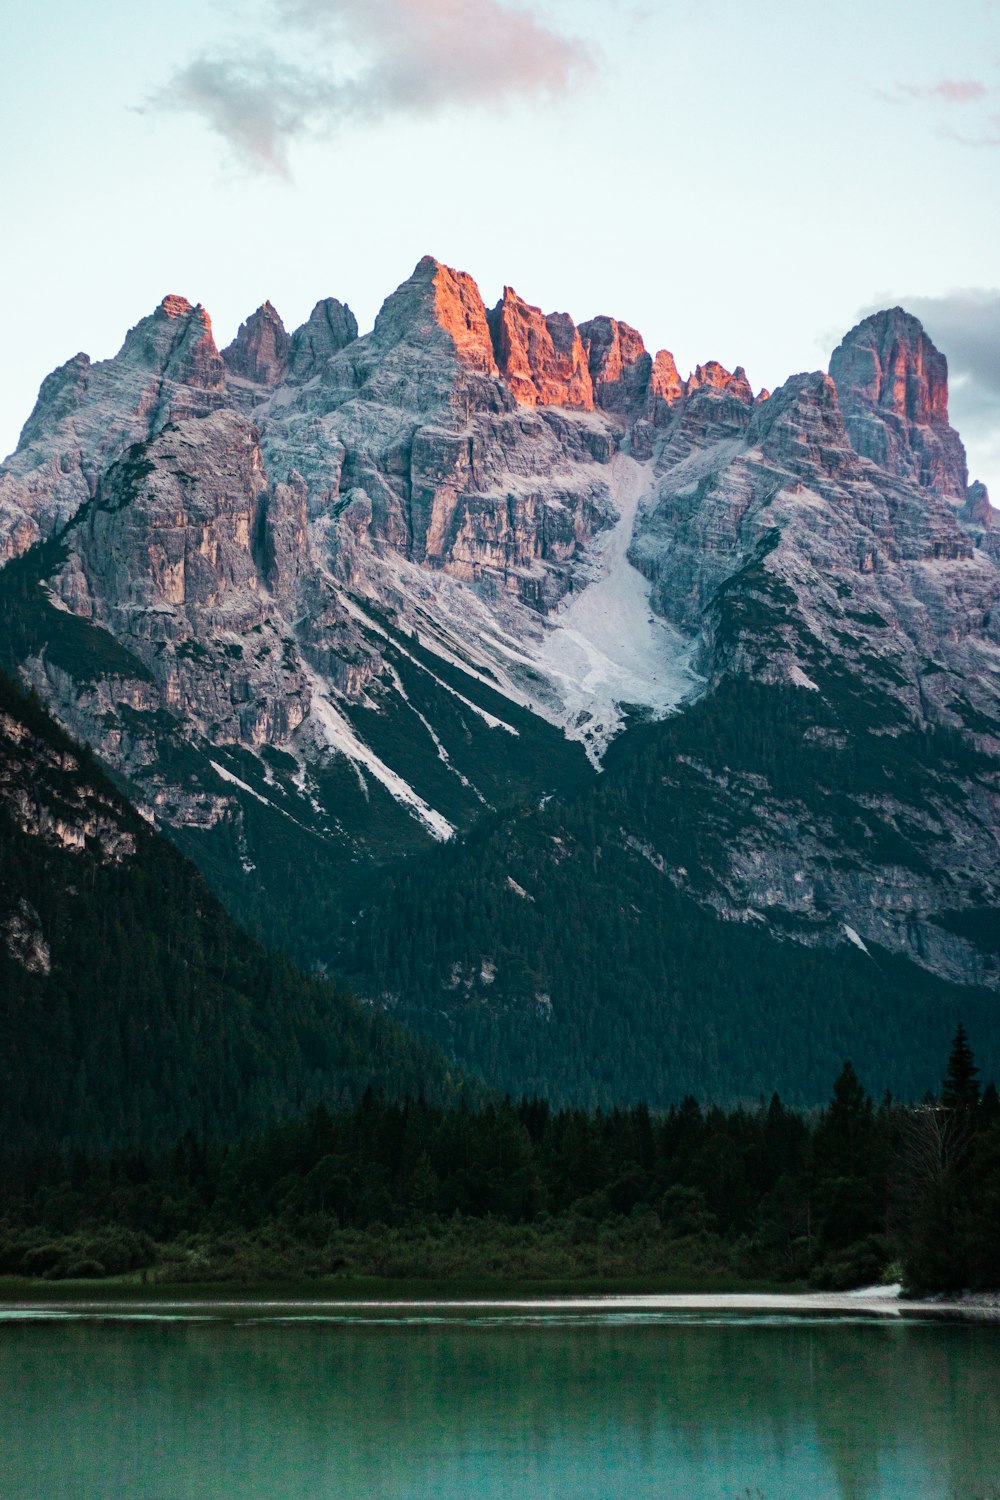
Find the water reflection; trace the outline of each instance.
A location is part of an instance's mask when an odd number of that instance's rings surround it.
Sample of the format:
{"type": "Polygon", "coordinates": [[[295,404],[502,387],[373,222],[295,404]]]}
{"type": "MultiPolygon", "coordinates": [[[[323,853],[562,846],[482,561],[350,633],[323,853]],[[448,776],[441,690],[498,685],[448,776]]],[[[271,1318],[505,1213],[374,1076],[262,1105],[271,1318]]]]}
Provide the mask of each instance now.
{"type": "Polygon", "coordinates": [[[0,1331],[0,1465],[5,1500],[89,1500],[110,1495],[129,1500],[430,1500],[668,1500],[725,1500],[759,1490],[766,1500],[975,1499],[1000,1482],[1000,1330],[986,1326],[812,1322],[750,1325],[715,1320],[682,1324],[572,1325],[235,1324],[7,1324],[0,1331]]]}

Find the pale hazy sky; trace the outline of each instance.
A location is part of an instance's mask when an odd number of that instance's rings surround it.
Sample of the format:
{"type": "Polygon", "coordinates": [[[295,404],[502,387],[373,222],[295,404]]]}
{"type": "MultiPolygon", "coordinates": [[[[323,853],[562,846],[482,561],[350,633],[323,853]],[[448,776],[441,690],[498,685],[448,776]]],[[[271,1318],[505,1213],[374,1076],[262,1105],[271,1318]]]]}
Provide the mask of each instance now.
{"type": "Polygon", "coordinates": [[[365,331],[385,297],[427,252],[475,276],[489,304],[508,282],[529,301],[582,319],[605,312],[637,325],[650,348],[670,347],[683,370],[710,357],[745,366],[753,384],[772,387],[797,370],[824,367],[839,336],[870,308],[902,302],[920,315],[952,364],[952,414],[970,449],[971,469],[1000,497],[1000,0],[827,0],[623,0],[156,0],[36,0],[6,19],[0,122],[5,333],[0,361],[0,453],[11,450],[45,373],[82,348],[95,359],[115,353],[127,329],[171,291],[206,304],[221,347],[248,313],[269,297],[293,328],[325,294],[349,301],[365,331]]]}

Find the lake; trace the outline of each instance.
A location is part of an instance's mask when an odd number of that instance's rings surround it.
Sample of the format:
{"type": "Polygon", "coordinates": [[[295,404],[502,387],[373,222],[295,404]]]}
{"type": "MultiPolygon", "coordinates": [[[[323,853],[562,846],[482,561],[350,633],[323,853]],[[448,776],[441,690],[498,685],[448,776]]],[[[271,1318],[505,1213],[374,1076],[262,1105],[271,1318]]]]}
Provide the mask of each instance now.
{"type": "Polygon", "coordinates": [[[832,1313],[578,1309],[399,1308],[388,1311],[258,1308],[92,1317],[12,1315],[0,1323],[0,1492],[5,1500],[413,1500],[747,1500],[921,1500],[925,1497],[1000,1500],[1000,1326],[832,1313]]]}

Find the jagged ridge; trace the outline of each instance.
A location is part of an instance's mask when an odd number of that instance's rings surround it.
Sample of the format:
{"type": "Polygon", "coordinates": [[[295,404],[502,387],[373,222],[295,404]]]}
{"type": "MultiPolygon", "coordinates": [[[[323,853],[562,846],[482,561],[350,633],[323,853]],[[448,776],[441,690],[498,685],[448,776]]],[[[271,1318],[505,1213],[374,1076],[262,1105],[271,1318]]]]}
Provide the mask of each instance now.
{"type": "MultiPolygon", "coordinates": [[[[489,311],[472,279],[425,257],[362,338],[345,304],[328,299],[291,335],[266,303],[219,356],[205,311],[173,297],[129,334],[117,359],[93,366],[81,355],[46,381],[17,452],[0,473],[0,520],[10,563],[0,578],[13,662],[75,731],[93,744],[245,910],[281,906],[288,883],[323,912],[304,948],[317,959],[330,909],[362,898],[367,863],[415,853],[502,806],[588,785],[581,745],[594,765],[628,722],[661,717],[736,679],[816,694],[815,737],[846,745],[940,726],[989,760],[997,754],[997,550],[988,495],[965,485],[964,451],[947,418],[947,366],[916,321],[896,308],[849,332],[825,374],[795,376],[776,393],[754,396],[745,374],[707,360],[683,380],[669,352],[648,353],[634,328],[605,315],[583,323],[533,307],[509,288],[489,311]],[[865,687],[863,720],[832,726],[844,682],[865,687]],[[323,870],[324,897],[309,896],[308,862],[323,870]]],[[[732,921],[796,914],[796,941],[846,943],[845,927],[957,979],[997,974],[942,911],[982,910],[994,900],[995,791],[989,777],[955,785],[932,866],[916,880],[876,847],[848,878],[827,855],[844,830],[761,794],[752,826],[730,819],[697,898],[732,921]]],[[[905,833],[932,816],[903,789],[879,812],[905,833]]]]}

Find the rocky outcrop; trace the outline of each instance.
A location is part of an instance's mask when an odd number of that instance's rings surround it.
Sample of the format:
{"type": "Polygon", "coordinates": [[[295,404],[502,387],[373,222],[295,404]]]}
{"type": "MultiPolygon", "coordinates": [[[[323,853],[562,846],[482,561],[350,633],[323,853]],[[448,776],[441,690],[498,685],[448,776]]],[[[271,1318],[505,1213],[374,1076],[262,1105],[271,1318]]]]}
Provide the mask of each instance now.
{"type": "Polygon", "coordinates": [[[649,391],[654,362],[646,351],[641,335],[626,323],[602,316],[580,325],[579,334],[587,356],[595,402],[601,409],[617,413],[632,421],[642,413],[649,391]]]}
{"type": "Polygon", "coordinates": [[[541,309],[526,303],[509,287],[505,287],[502,299],[489,315],[497,366],[517,401],[524,405],[565,406],[593,410],[594,394],[587,356],[580,334],[568,315],[560,313],[543,314],[541,309]]]}
{"type": "Polygon", "coordinates": [[[279,382],[287,369],[291,342],[280,317],[270,302],[266,302],[241,325],[236,338],[221,354],[228,370],[231,374],[258,384],[273,386],[279,382]]]}
{"type": "Polygon", "coordinates": [[[991,531],[994,525],[995,515],[986,486],[977,480],[968,489],[965,502],[960,511],[960,518],[971,526],[979,527],[991,531]]]}
{"type": "Polygon", "coordinates": [[[51,970],[51,950],[44,933],[38,912],[23,896],[14,905],[12,910],[0,917],[0,941],[12,957],[30,974],[48,975],[51,970]]]}
{"type": "Polygon", "coordinates": [[[80,352],[45,378],[42,383],[35,406],[20,434],[18,451],[22,451],[55,430],[83,405],[90,379],[91,361],[86,353],[80,352]]]}
{"type": "Polygon", "coordinates": [[[317,303],[306,323],[291,335],[288,365],[290,376],[296,381],[305,382],[322,373],[333,356],[339,353],[358,337],[358,322],[348,306],[333,298],[326,298],[317,303]]]}
{"type": "Polygon", "coordinates": [[[715,360],[697,366],[687,380],[680,382],[672,355],[665,351],[656,356],[647,401],[647,419],[653,426],[664,430],[665,438],[657,452],[658,467],[665,469],[681,462],[694,451],[708,448],[723,440],[742,437],[749,425],[754,397],[742,367],[731,373],[715,360]]]}
{"type": "Polygon", "coordinates": [[[964,498],[967,484],[966,456],[958,435],[948,422],[948,365],[914,316],[897,307],[868,317],[848,333],[831,358],[830,372],[835,381],[848,432],[855,449],[882,469],[953,498],[964,498]]]}
{"type": "MultiPolygon", "coordinates": [[[[55,745],[34,730],[29,722],[7,710],[0,712],[0,810],[20,831],[61,850],[85,855],[103,864],[121,864],[135,853],[135,834],[123,827],[119,808],[94,788],[77,755],[55,745]]],[[[45,972],[44,942],[37,924],[37,915],[24,902],[11,916],[5,933],[14,952],[27,968],[45,972]]]]}
{"type": "Polygon", "coordinates": [[[376,320],[370,347],[374,354],[384,354],[400,345],[417,347],[453,356],[463,368],[487,375],[496,375],[496,368],[485,307],[475,281],[469,274],[453,271],[431,257],[424,257],[418,264],[412,276],[387,299],[376,320]]]}
{"type": "Polygon", "coordinates": [[[150,412],[151,426],[173,417],[202,414],[222,405],[225,377],[224,364],[215,343],[210,317],[200,304],[193,306],[183,296],[171,295],[166,297],[154,313],[131,330],[113,364],[116,375],[124,371],[147,372],[160,383],[155,406],[150,412]]]}
{"type": "Polygon", "coordinates": [[[711,360],[704,366],[698,365],[685,384],[685,394],[689,397],[699,391],[709,391],[716,394],[729,396],[743,405],[749,405],[753,399],[752,391],[743,368],[739,365],[734,373],[729,372],[717,361],[711,360]]]}
{"type": "Polygon", "coordinates": [[[969,486],[964,504],[958,508],[958,519],[975,547],[989,557],[1000,567],[1000,528],[997,513],[992,506],[986,486],[978,481],[969,486]]]}
{"type": "Polygon", "coordinates": [[[116,357],[93,365],[85,354],[79,354],[43,382],[36,405],[23,430],[16,453],[0,469],[0,559],[13,556],[62,527],[94,495],[101,472],[134,442],[145,440],[170,420],[205,414],[219,408],[224,402],[225,367],[214,342],[210,320],[204,309],[178,296],[167,296],[155,312],[131,329],[116,357]]]}
{"type": "Polygon", "coordinates": [[[679,375],[673,354],[664,350],[658,352],[653,360],[647,393],[646,414],[648,420],[658,427],[666,426],[670,419],[672,410],[684,395],[684,384],[679,375]]]}

